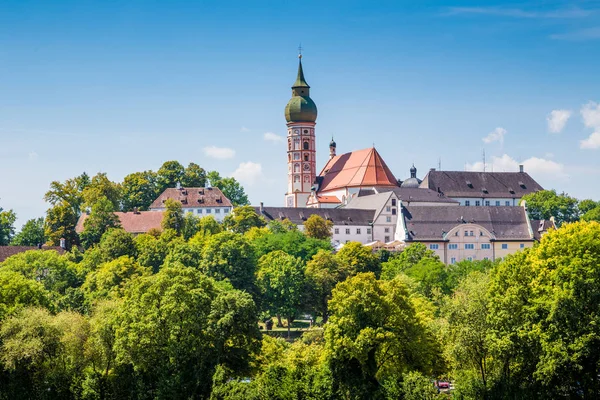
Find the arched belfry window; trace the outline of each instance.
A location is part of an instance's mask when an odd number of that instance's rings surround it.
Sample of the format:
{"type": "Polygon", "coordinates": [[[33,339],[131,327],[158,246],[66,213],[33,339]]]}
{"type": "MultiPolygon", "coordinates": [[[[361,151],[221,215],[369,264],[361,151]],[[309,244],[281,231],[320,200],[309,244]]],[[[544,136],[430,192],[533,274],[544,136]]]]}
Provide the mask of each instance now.
{"type": "Polygon", "coordinates": [[[294,173],[299,173],[300,171],[300,164],[296,163],[295,165],[294,163],[294,173]]]}
{"type": "Polygon", "coordinates": [[[304,161],[309,161],[309,155],[308,154],[304,154],[304,161]]]}
{"type": "Polygon", "coordinates": [[[309,143],[308,141],[304,141],[303,145],[303,149],[305,150],[309,150],[309,143]]]}

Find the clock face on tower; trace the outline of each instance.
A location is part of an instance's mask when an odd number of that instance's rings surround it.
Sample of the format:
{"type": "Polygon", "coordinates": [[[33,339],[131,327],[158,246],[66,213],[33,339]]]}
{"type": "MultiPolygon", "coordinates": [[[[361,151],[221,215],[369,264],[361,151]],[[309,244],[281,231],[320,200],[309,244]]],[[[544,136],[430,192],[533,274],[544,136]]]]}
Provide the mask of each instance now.
{"type": "Polygon", "coordinates": [[[310,165],[307,163],[305,163],[303,167],[305,171],[311,170],[310,169],[310,165]]]}

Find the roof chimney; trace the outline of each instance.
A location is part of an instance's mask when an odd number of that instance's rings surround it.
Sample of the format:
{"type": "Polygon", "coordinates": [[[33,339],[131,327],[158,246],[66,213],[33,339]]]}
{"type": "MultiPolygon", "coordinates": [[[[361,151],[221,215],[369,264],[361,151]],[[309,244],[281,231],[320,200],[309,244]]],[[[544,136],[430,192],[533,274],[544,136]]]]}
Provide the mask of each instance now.
{"type": "Polygon", "coordinates": [[[522,173],[524,172],[524,166],[525,165],[521,164],[519,166],[519,172],[522,173]]]}
{"type": "Polygon", "coordinates": [[[259,206],[260,214],[262,214],[264,213],[264,203],[262,202],[260,202],[260,208],[259,206]]]}
{"type": "Polygon", "coordinates": [[[177,182],[176,185],[176,189],[181,189],[181,185],[180,182],[177,182]]]}
{"type": "Polygon", "coordinates": [[[65,238],[61,238],[59,243],[61,248],[66,250],[66,242],[65,238]]]}

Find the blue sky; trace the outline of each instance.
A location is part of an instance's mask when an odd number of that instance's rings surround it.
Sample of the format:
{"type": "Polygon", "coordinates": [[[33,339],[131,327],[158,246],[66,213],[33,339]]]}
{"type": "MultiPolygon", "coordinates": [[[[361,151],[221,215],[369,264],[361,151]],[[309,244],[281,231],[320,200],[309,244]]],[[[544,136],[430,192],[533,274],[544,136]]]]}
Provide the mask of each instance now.
{"type": "Polygon", "coordinates": [[[578,197],[600,199],[600,26],[600,3],[595,1],[480,2],[468,1],[342,1],[249,2],[241,1],[3,1],[0,7],[0,207],[16,210],[20,222],[45,214],[44,194],[52,180],[63,180],[85,171],[92,175],[102,170],[117,182],[130,172],[159,168],[163,161],[195,162],[207,169],[238,177],[254,202],[281,206],[286,186],[286,154],[282,140],[286,130],[283,112],[296,73],[298,44],[302,42],[305,74],[318,109],[317,138],[319,166],[325,163],[332,134],[341,153],[375,145],[398,178],[405,178],[413,161],[421,177],[441,159],[443,170],[481,169],[482,149],[486,151],[489,170],[517,170],[519,162],[541,184],[578,197]]]}

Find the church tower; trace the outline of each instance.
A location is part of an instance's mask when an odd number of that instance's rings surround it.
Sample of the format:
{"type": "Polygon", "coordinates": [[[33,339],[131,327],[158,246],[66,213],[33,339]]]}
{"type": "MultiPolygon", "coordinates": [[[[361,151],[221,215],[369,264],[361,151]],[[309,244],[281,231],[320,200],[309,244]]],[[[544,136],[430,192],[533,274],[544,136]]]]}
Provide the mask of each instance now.
{"type": "Polygon", "coordinates": [[[311,188],[316,177],[316,164],[315,129],[317,114],[317,106],[310,97],[310,88],[304,77],[301,59],[302,55],[300,53],[297,78],[292,88],[292,97],[285,108],[285,116],[287,123],[287,146],[288,168],[288,187],[285,197],[285,207],[305,207],[307,200],[311,193],[311,188]]]}

